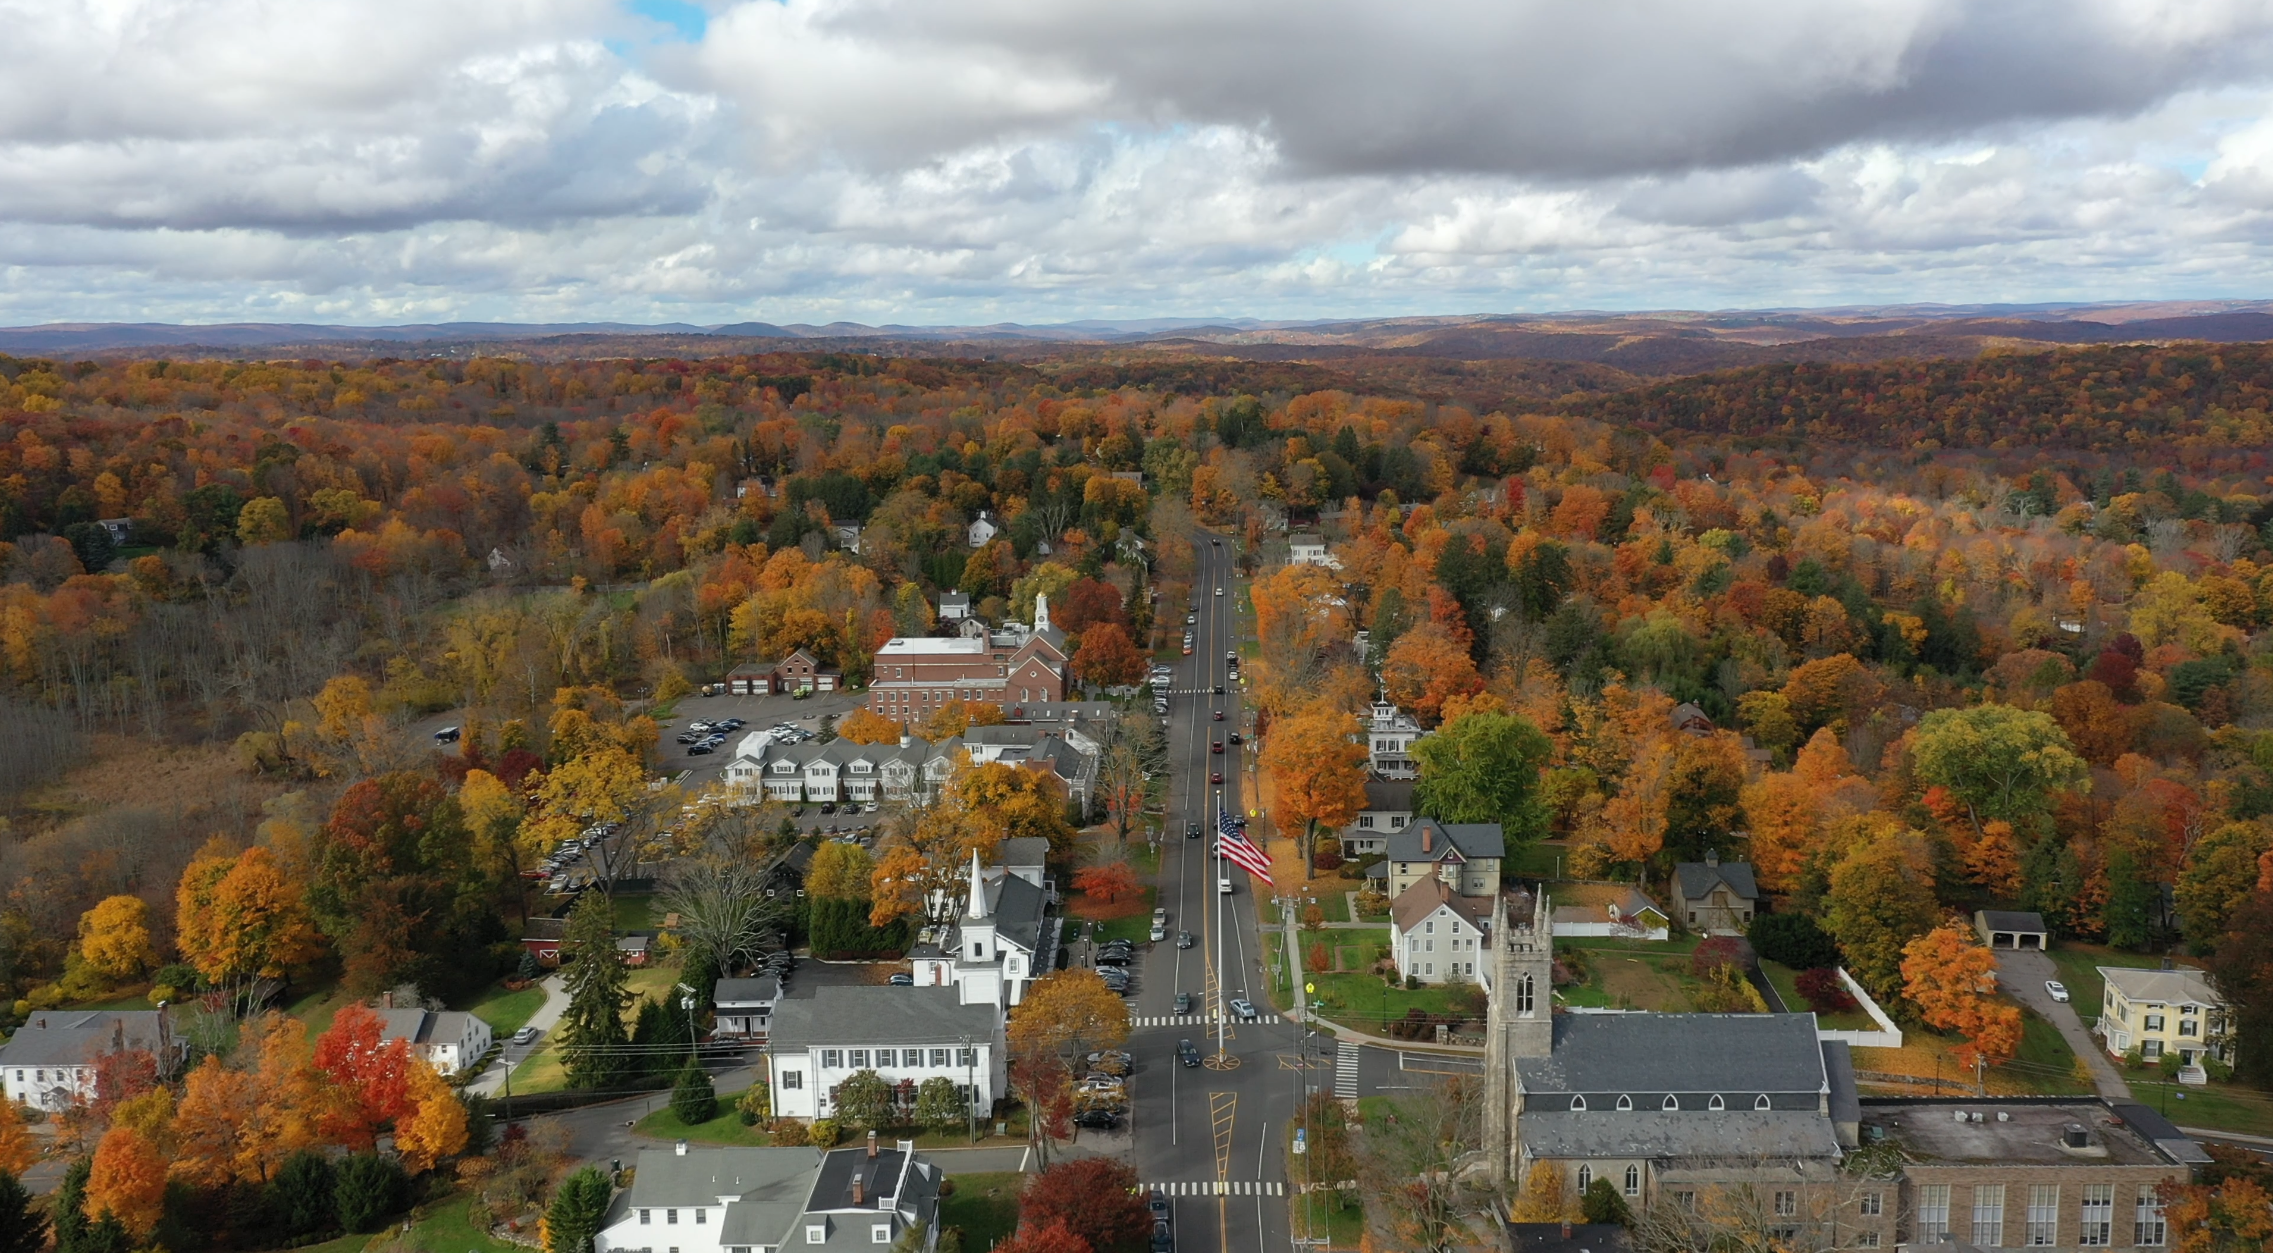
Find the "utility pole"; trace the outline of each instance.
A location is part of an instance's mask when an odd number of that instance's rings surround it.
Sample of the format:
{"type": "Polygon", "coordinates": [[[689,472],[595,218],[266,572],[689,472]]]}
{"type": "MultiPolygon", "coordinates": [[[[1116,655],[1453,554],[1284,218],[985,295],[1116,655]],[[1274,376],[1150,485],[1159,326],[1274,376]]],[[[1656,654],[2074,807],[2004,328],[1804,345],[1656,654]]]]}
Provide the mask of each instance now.
{"type": "Polygon", "coordinates": [[[975,1049],[971,1043],[970,1037],[966,1035],[961,1039],[961,1051],[966,1063],[967,1075],[966,1093],[967,1119],[969,1126],[969,1137],[972,1144],[976,1145],[976,1103],[978,1094],[975,1082],[975,1049]]]}

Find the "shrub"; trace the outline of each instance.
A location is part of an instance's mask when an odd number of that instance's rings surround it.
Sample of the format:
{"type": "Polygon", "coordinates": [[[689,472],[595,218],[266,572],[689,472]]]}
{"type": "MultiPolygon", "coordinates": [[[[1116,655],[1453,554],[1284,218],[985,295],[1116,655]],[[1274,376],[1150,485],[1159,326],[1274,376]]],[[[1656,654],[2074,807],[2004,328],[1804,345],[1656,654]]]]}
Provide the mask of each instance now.
{"type": "Polygon", "coordinates": [[[682,1124],[691,1126],[710,1121],[718,1113],[718,1104],[713,1083],[696,1059],[690,1054],[676,1079],[671,1098],[671,1110],[682,1124]]]}
{"type": "Polygon", "coordinates": [[[1701,942],[1691,956],[1691,973],[1699,977],[1714,975],[1724,966],[1735,966],[1741,969],[1748,965],[1746,947],[1739,938],[1727,936],[1713,936],[1701,942]]]}
{"type": "Polygon", "coordinates": [[[1796,989],[1817,1013],[1837,1013],[1858,1010],[1859,1003],[1831,969],[1818,967],[1801,971],[1795,978],[1796,989]]]}
{"type": "Polygon", "coordinates": [[[1581,1197],[1581,1207],[1585,1222],[1592,1224],[1613,1224],[1631,1226],[1633,1215],[1617,1188],[1608,1178],[1598,1178],[1591,1183],[1581,1197]]]}
{"type": "Polygon", "coordinates": [[[1751,945],[1761,958],[1799,970],[1835,966],[1841,961],[1836,943],[1820,927],[1813,918],[1803,914],[1764,914],[1755,916],[1747,932],[1751,945]]]}
{"type": "Polygon", "coordinates": [[[1343,863],[1344,859],[1340,852],[1331,848],[1320,848],[1315,855],[1316,868],[1321,871],[1328,871],[1337,870],[1343,863]]]}
{"type": "Polygon", "coordinates": [[[801,1147],[811,1143],[810,1131],[805,1124],[793,1118],[784,1118],[776,1121],[770,1129],[770,1138],[773,1145],[787,1147],[801,1147]]]}
{"type": "Polygon", "coordinates": [[[1305,958],[1305,968],[1312,973],[1326,973],[1332,965],[1326,945],[1321,941],[1312,944],[1305,958]]]}
{"type": "Polygon", "coordinates": [[[835,1119],[815,1119],[808,1129],[810,1141],[814,1147],[824,1149],[834,1147],[841,1138],[840,1125],[835,1119]]]}
{"type": "Polygon", "coordinates": [[[296,1237],[331,1231],[338,1220],[334,1202],[335,1172],[329,1159],[317,1152],[302,1150],[288,1158],[267,1185],[269,1209],[287,1236],[296,1237]]]}
{"type": "Polygon", "coordinates": [[[334,1197],[339,1223],[352,1233],[374,1233],[406,1204],[408,1193],[408,1179],[401,1165],[393,1159],[371,1154],[353,1154],[340,1160],[335,1171],[334,1197]]]}

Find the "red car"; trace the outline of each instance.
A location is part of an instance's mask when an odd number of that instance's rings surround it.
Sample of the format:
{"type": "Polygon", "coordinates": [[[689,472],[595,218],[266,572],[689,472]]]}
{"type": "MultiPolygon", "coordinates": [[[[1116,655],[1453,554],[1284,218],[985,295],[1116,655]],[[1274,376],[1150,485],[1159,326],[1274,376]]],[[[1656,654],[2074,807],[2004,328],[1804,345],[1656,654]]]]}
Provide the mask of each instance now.
{"type": "Polygon", "coordinates": [[[1218,710],[1213,712],[1213,720],[1219,722],[1224,720],[1224,714],[1222,710],[1218,710]]]}
{"type": "Polygon", "coordinates": [[[1223,781],[1223,774],[1219,771],[1211,772],[1211,783],[1220,785],[1223,781]]]}
{"type": "Polygon", "coordinates": [[[1224,752],[1224,746],[1222,741],[1218,740],[1211,743],[1211,753],[1220,754],[1224,752]]]}

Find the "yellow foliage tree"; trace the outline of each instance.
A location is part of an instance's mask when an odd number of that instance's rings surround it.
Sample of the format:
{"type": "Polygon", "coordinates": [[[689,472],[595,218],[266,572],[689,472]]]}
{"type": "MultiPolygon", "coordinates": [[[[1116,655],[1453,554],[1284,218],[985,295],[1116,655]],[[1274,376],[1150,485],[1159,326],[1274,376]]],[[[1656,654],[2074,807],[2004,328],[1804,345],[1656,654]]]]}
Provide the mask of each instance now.
{"type": "Polygon", "coordinates": [[[634,755],[618,745],[597,745],[547,772],[536,792],[537,816],[527,824],[529,838],[539,850],[549,850],[591,824],[623,822],[646,792],[646,771],[634,755]]]}
{"type": "Polygon", "coordinates": [[[1321,827],[1338,828],[1352,821],[1365,806],[1367,749],[1359,742],[1360,730],[1355,716],[1333,708],[1315,706],[1272,726],[1260,760],[1272,778],[1280,831],[1299,831],[1306,879],[1311,874],[1316,834],[1321,827]]]}
{"type": "Polygon", "coordinates": [[[432,1067],[414,1062],[408,1076],[408,1095],[413,1112],[396,1127],[396,1144],[407,1170],[415,1175],[431,1169],[440,1162],[463,1151],[468,1141],[467,1109],[457,1095],[432,1067]]]}
{"type": "Polygon", "coordinates": [[[162,1215],[168,1163],[157,1146],[141,1133],[127,1125],[114,1125],[104,1134],[95,1151],[83,1202],[86,1217],[99,1220],[106,1213],[114,1214],[130,1233],[139,1238],[148,1236],[162,1215]]]}
{"type": "Polygon", "coordinates": [[[342,744],[363,728],[363,719],[374,712],[373,694],[368,682],[359,676],[343,675],[331,679],[312,701],[320,719],[319,730],[328,739],[342,744]]]}
{"type": "Polygon", "coordinates": [[[39,1159],[40,1150],[22,1119],[14,1102],[0,1099],[0,1173],[21,1176],[39,1159]]]}
{"type": "Polygon", "coordinates": [[[1566,1177],[1560,1165],[1551,1159],[1535,1162],[1523,1183],[1521,1193],[1509,1216],[1509,1221],[1520,1223],[1552,1223],[1566,1221],[1581,1221],[1583,1217],[1576,1197],[1569,1192],[1566,1177]]]}
{"type": "Polygon", "coordinates": [[[321,940],[306,907],[300,886],[286,879],[268,849],[256,846],[232,857],[210,842],[184,871],[177,890],[177,943],[184,957],[210,984],[225,986],[255,978],[278,978],[321,955],[321,940]]]}
{"type": "Polygon", "coordinates": [[[1092,969],[1076,968],[1052,972],[1031,984],[1020,1004],[1013,1008],[1007,1024],[1007,1039],[1011,1052],[1018,1056],[1055,1055],[1070,1064],[1092,1051],[1117,1047],[1127,1041],[1130,1028],[1127,1005],[1092,969]]]}
{"type": "Polygon", "coordinates": [[[157,964],[155,950],[148,924],[148,904],[139,897],[118,894],[104,899],[80,917],[78,931],[80,955],[88,967],[111,981],[120,982],[140,977],[157,964]]]}
{"type": "Polygon", "coordinates": [[[881,744],[896,743],[903,733],[903,725],[898,721],[862,707],[840,719],[835,728],[837,735],[849,741],[862,744],[881,744]]]}

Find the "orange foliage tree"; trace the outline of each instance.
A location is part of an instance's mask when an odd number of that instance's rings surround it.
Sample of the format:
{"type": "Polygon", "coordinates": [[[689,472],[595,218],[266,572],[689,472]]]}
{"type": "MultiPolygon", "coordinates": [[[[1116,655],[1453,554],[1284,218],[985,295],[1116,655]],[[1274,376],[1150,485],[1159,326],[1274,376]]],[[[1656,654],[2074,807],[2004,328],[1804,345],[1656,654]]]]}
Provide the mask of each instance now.
{"type": "Polygon", "coordinates": [[[877,744],[896,743],[903,733],[903,723],[862,707],[839,719],[835,727],[836,733],[842,738],[861,744],[877,744]]]}
{"type": "Polygon", "coordinates": [[[1107,905],[1123,897],[1136,894],[1141,887],[1135,872],[1127,862],[1117,860],[1086,867],[1075,874],[1072,885],[1079,891],[1107,905]]]}
{"type": "Polygon", "coordinates": [[[146,1135],[131,1126],[115,1125],[106,1132],[96,1147],[83,1203],[88,1219],[98,1219],[107,1212],[116,1216],[129,1232],[139,1237],[150,1233],[162,1215],[168,1163],[160,1148],[146,1135]]]}
{"type": "Polygon", "coordinates": [[[406,1087],[407,1115],[397,1121],[396,1144],[407,1170],[414,1175],[433,1168],[438,1163],[463,1151],[469,1140],[466,1109],[454,1090],[431,1066],[413,1062],[406,1087]]]}
{"type": "Polygon", "coordinates": [[[1995,999],[1995,959],[1969,926],[1953,919],[1912,940],[1902,949],[1903,992],[1930,1026],[1962,1033],[1968,1042],[1959,1052],[1965,1063],[1998,1064],[2016,1053],[2022,1036],[2022,1017],[2018,1008],[1995,999]]]}
{"type": "Polygon", "coordinates": [[[1320,827],[1337,828],[1351,822],[1364,807],[1367,751],[1357,740],[1360,732],[1355,716],[1319,705],[1277,723],[1270,732],[1260,761],[1272,778],[1281,831],[1299,829],[1306,879],[1314,868],[1316,834],[1320,827]]]}
{"type": "Polygon", "coordinates": [[[210,843],[184,871],[177,887],[177,942],[185,959],[214,986],[231,987],[259,978],[281,978],[296,966],[312,961],[322,953],[320,936],[305,904],[302,886],[288,879],[270,851],[257,846],[231,857],[210,843]]]}
{"type": "Polygon", "coordinates": [[[1006,721],[1006,715],[1000,705],[991,702],[954,700],[943,703],[921,726],[918,733],[925,739],[934,742],[961,736],[969,727],[1001,725],[1006,721]]]}
{"type": "Polygon", "coordinates": [[[1083,681],[1109,687],[1135,684],[1145,673],[1145,659],[1132,642],[1126,629],[1116,622],[1104,622],[1090,626],[1082,635],[1081,644],[1073,660],[1074,670],[1083,681]]]}
{"type": "Polygon", "coordinates": [[[1429,621],[1405,633],[1390,647],[1382,667],[1382,682],[1389,700],[1414,713],[1424,724],[1434,725],[1442,716],[1447,701],[1481,692],[1484,684],[1467,649],[1442,626],[1429,621]]]}

